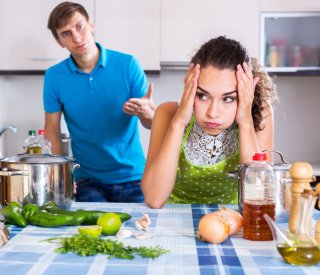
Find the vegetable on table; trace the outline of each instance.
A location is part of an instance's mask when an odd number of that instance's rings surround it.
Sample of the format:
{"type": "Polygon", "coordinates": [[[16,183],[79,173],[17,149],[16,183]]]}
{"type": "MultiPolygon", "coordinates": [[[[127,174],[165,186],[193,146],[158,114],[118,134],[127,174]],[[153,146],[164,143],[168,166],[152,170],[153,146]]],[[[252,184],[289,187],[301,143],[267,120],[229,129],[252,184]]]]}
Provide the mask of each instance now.
{"type": "Polygon", "coordinates": [[[25,218],[22,214],[23,209],[21,205],[17,202],[9,202],[7,206],[3,207],[1,210],[1,212],[7,222],[8,223],[17,225],[21,227],[25,227],[27,224],[27,222],[25,218]]]}
{"type": "Polygon", "coordinates": [[[29,223],[33,225],[44,227],[56,227],[60,226],[69,225],[72,223],[74,217],[70,215],[58,214],[56,214],[50,213],[44,210],[43,210],[39,212],[30,217],[29,218],[29,223]]]}
{"type": "Polygon", "coordinates": [[[84,213],[86,214],[86,218],[83,223],[85,225],[93,225],[97,224],[97,221],[99,217],[106,213],[113,213],[117,214],[120,218],[122,223],[130,219],[131,219],[132,216],[130,214],[121,212],[107,212],[99,210],[86,210],[80,209],[75,211],[76,212],[84,213]]]}
{"type": "Polygon", "coordinates": [[[27,220],[32,216],[40,211],[40,207],[38,205],[29,203],[29,204],[24,205],[22,212],[22,214],[25,218],[27,220]]]}
{"type": "Polygon", "coordinates": [[[61,246],[55,250],[58,253],[66,253],[70,252],[78,255],[85,256],[91,256],[95,255],[99,253],[109,255],[109,258],[135,259],[135,255],[139,255],[144,258],[156,258],[160,256],[169,252],[168,250],[164,249],[159,246],[151,247],[147,247],[143,246],[139,247],[126,246],[121,242],[109,239],[98,238],[94,238],[85,234],[83,235],[77,235],[67,238],[56,238],[56,237],[45,240],[46,241],[61,244],[61,246]]]}

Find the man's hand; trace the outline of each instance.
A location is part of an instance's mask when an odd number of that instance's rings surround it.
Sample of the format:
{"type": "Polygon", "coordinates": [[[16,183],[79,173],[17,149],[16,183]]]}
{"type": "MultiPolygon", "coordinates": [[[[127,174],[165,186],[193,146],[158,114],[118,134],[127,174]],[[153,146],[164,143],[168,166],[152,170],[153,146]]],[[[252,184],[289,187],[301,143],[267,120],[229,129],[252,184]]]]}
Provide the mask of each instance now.
{"type": "Polygon", "coordinates": [[[153,84],[151,83],[150,82],[148,90],[145,96],[141,98],[131,98],[126,102],[124,103],[123,108],[123,112],[130,115],[137,115],[139,118],[144,127],[150,129],[151,127],[152,121],[156,107],[151,96],[153,91],[153,84]]]}

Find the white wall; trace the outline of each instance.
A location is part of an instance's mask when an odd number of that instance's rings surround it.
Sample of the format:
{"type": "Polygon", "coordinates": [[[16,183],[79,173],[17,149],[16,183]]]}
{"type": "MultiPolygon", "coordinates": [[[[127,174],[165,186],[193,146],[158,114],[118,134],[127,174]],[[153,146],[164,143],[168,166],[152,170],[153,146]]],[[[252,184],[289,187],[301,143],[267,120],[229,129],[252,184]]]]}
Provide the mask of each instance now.
{"type": "MultiPolygon", "coordinates": [[[[320,115],[320,93],[319,89],[320,85],[320,77],[279,77],[275,80],[278,87],[278,91],[281,102],[277,107],[275,114],[275,148],[283,153],[285,157],[288,161],[294,161],[298,160],[320,162],[320,125],[319,121],[320,115]]],[[[43,127],[44,117],[42,103],[42,94],[43,76],[2,76],[0,79],[0,127],[4,124],[13,124],[18,128],[18,132],[14,134],[7,132],[0,141],[0,144],[4,143],[4,147],[3,153],[7,156],[11,156],[16,154],[22,152],[23,140],[26,138],[28,129],[38,129],[43,127]]],[[[179,100],[183,90],[183,81],[185,72],[181,71],[162,71],[160,75],[156,76],[149,76],[149,81],[154,83],[154,99],[157,104],[170,100],[179,100]]],[[[141,134],[141,139],[146,153],[149,141],[149,131],[140,126],[141,134]]],[[[65,124],[62,124],[62,130],[66,132],[65,124]]]]}

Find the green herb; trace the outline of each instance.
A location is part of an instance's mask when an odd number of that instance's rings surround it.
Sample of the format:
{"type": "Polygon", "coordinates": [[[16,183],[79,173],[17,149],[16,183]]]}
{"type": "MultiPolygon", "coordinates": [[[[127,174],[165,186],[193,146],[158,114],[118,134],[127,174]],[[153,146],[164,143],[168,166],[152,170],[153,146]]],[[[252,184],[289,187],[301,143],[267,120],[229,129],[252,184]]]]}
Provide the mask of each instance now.
{"type": "Polygon", "coordinates": [[[84,234],[85,235],[75,235],[69,238],[56,238],[56,237],[45,240],[45,241],[62,244],[62,246],[56,249],[55,252],[60,253],[66,253],[71,252],[78,255],[85,256],[91,256],[95,255],[99,253],[109,255],[108,259],[110,258],[134,259],[136,254],[144,258],[156,258],[160,256],[169,252],[169,251],[160,247],[159,245],[154,247],[147,247],[143,246],[139,247],[126,246],[121,242],[109,239],[93,238],[89,236],[84,234]],[[54,241],[58,240],[58,242],[54,241]]]}

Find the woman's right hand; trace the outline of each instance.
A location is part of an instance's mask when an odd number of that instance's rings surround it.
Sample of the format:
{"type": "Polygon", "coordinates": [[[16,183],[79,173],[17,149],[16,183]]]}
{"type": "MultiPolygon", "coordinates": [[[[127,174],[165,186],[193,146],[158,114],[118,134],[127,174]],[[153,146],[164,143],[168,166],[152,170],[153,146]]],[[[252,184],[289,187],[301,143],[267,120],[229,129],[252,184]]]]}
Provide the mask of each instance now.
{"type": "Polygon", "coordinates": [[[182,98],[176,113],[173,119],[174,122],[181,124],[186,127],[190,121],[192,117],[193,110],[196,93],[200,71],[200,65],[198,64],[195,65],[191,63],[184,81],[185,82],[185,86],[182,98]]]}

